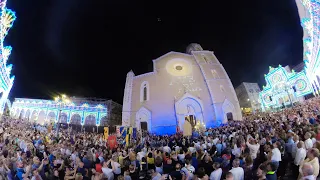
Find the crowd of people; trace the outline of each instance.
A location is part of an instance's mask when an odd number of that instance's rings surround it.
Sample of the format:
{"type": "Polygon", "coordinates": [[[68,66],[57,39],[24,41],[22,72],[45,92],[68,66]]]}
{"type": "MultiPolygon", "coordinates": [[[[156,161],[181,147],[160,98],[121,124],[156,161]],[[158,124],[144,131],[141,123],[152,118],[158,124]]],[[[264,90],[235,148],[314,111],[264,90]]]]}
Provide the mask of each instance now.
{"type": "Polygon", "coordinates": [[[278,112],[260,113],[246,117],[240,121],[233,121],[222,127],[204,130],[199,136],[185,137],[181,134],[162,136],[153,135],[146,132],[138,133],[137,138],[131,139],[130,144],[125,144],[119,141],[116,148],[111,149],[102,134],[82,132],[62,129],[57,133],[52,129],[45,126],[41,126],[25,120],[2,117],[0,131],[0,179],[18,180],[74,179],[79,180],[83,179],[102,180],[136,180],[141,179],[164,180],[204,180],[208,179],[213,180],[251,180],[304,179],[313,180],[317,178],[319,173],[320,127],[320,98],[312,98],[302,103],[278,112]]]}

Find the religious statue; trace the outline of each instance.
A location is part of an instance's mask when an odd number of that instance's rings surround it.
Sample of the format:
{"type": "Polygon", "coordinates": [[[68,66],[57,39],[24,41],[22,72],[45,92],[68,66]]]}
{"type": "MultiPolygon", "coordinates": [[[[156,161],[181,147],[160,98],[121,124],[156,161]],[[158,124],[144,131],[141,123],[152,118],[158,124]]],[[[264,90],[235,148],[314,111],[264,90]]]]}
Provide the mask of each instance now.
{"type": "Polygon", "coordinates": [[[191,107],[187,106],[188,114],[185,118],[185,120],[183,130],[183,135],[186,136],[192,136],[192,133],[195,129],[196,121],[195,116],[190,114],[190,108],[191,107]]]}

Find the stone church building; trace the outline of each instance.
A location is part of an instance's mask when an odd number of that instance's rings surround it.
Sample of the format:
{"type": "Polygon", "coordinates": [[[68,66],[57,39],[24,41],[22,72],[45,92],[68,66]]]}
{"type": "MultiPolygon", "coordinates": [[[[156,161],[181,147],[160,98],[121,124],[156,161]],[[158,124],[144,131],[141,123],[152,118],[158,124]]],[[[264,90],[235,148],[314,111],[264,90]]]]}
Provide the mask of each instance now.
{"type": "Polygon", "coordinates": [[[128,72],[126,79],[125,89],[123,102],[122,123],[123,126],[130,126],[137,127],[138,130],[144,129],[157,134],[174,134],[179,126],[182,131],[186,115],[193,115],[197,122],[203,123],[208,127],[216,127],[230,120],[242,120],[241,112],[238,100],[233,86],[224,68],[212,51],[203,50],[199,44],[190,44],[187,48],[186,53],[174,52],[170,52],[153,61],[153,71],[145,74],[135,75],[133,71],[128,72]]]}

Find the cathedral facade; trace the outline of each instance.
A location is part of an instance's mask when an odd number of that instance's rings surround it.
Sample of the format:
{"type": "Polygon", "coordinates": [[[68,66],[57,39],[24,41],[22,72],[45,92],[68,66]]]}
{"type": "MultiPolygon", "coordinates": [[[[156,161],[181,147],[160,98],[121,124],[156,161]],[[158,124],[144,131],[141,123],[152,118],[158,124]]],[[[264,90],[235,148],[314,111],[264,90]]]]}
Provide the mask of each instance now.
{"type": "Polygon", "coordinates": [[[192,44],[187,47],[187,53],[170,52],[153,61],[153,71],[146,74],[136,75],[131,71],[127,73],[123,103],[122,122],[122,126],[131,126],[135,127],[139,130],[143,129],[156,134],[171,134],[175,133],[177,129],[183,130],[184,121],[186,116],[193,115],[197,122],[203,123],[208,127],[216,127],[230,120],[242,120],[241,112],[238,100],[233,86],[224,68],[212,51],[206,51],[198,44],[192,44]]]}

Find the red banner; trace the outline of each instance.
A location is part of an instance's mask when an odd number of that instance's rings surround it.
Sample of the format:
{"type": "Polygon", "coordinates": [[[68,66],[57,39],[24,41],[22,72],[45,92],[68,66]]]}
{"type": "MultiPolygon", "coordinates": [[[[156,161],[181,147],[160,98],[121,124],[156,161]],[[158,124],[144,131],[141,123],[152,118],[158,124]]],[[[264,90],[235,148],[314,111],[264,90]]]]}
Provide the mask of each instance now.
{"type": "Polygon", "coordinates": [[[117,140],[115,135],[112,135],[108,137],[108,144],[111,149],[113,149],[117,147],[117,140]]]}

